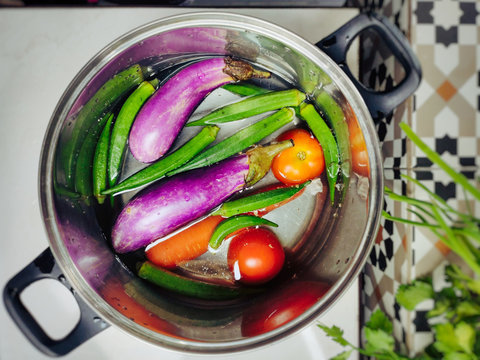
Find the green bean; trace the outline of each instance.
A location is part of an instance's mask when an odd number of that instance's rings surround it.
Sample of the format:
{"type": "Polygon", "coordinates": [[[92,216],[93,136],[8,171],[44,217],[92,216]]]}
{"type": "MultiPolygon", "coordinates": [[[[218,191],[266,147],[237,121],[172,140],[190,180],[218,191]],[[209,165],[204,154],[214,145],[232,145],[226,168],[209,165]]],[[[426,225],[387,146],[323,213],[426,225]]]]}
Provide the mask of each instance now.
{"type": "Polygon", "coordinates": [[[322,147],[325,161],[327,178],[329,186],[331,203],[333,204],[335,195],[335,187],[337,180],[339,168],[339,153],[337,144],[334,136],[328,126],[312,104],[307,104],[303,103],[300,107],[299,115],[306,122],[322,147]]]}
{"type": "Polygon", "coordinates": [[[195,121],[187,123],[186,126],[200,126],[208,124],[220,124],[247,118],[253,116],[266,112],[286,107],[294,107],[299,105],[306,97],[304,93],[296,89],[288,89],[290,90],[275,91],[263,94],[252,96],[240,101],[222,107],[195,121]]]}
{"type": "Polygon", "coordinates": [[[60,152],[60,157],[62,166],[65,173],[65,184],[69,189],[73,189],[75,185],[75,174],[76,164],[83,141],[87,132],[96,121],[110,111],[116,103],[122,99],[130,90],[143,81],[144,77],[141,65],[134,65],[117,74],[107,81],[86,103],[81,109],[76,116],[73,130],[70,137],[63,145],[60,152]]]}
{"type": "Polygon", "coordinates": [[[103,204],[105,197],[100,193],[107,188],[108,176],[107,162],[108,158],[110,137],[113,119],[113,116],[110,116],[100,135],[98,142],[96,146],[93,163],[93,195],[96,197],[99,204],[103,204]]]}
{"type": "Polygon", "coordinates": [[[126,99],[119,112],[112,131],[109,156],[108,161],[108,177],[109,187],[114,186],[117,182],[120,172],[130,129],[138,112],[146,101],[155,91],[155,89],[158,84],[158,79],[154,79],[154,80],[142,82],[132,94],[126,99]]]}
{"type": "Polygon", "coordinates": [[[271,90],[252,84],[252,83],[241,82],[239,83],[232,83],[223,85],[222,88],[235,94],[242,96],[246,96],[257,95],[267,93],[271,91],[271,90]]]}
{"type": "Polygon", "coordinates": [[[266,208],[272,205],[277,204],[292,197],[310,183],[310,180],[302,184],[293,186],[266,191],[223,203],[219,209],[212,213],[212,215],[219,215],[225,217],[229,217],[266,208]]]}
{"type": "Polygon", "coordinates": [[[196,156],[186,164],[166,174],[168,177],[178,173],[193,169],[211,165],[242,151],[252,145],[258,142],[275,131],[279,129],[293,120],[296,112],[291,108],[283,108],[275,113],[239,131],[230,137],[209,148],[196,156]]]}
{"type": "Polygon", "coordinates": [[[343,195],[345,195],[349,183],[351,170],[351,158],[350,147],[349,132],[344,113],[340,106],[331,95],[324,91],[316,97],[315,102],[319,109],[323,112],[333,129],[339,152],[340,167],[343,184],[343,195]]]}
{"type": "Polygon", "coordinates": [[[105,125],[114,115],[110,113],[104,116],[91,126],[80,149],[76,163],[75,176],[75,190],[80,194],[85,197],[93,196],[93,178],[92,180],[93,161],[96,148],[100,135],[105,125]]]}
{"type": "Polygon", "coordinates": [[[211,125],[203,128],[200,132],[181,147],[175,151],[129,177],[115,186],[102,192],[102,195],[115,194],[129,190],[132,190],[141,186],[163,178],[169,171],[171,171],[185,163],[214,141],[219,130],[217,126],[211,125]]]}
{"type": "Polygon", "coordinates": [[[213,249],[218,249],[221,244],[226,237],[230,234],[240,229],[250,227],[262,225],[266,225],[275,227],[279,226],[275,223],[263,218],[250,215],[238,215],[226,219],[221,221],[217,226],[214,231],[209,242],[209,247],[213,249]]]}

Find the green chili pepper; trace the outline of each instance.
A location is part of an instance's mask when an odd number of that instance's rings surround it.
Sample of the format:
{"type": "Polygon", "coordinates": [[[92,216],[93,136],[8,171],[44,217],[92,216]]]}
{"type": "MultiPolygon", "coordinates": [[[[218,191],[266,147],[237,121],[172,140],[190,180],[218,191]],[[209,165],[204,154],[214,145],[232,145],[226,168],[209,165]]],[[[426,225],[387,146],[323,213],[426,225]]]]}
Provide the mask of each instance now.
{"type": "Polygon", "coordinates": [[[241,83],[236,83],[226,84],[222,86],[222,88],[240,96],[246,96],[257,95],[267,93],[271,91],[271,90],[255,85],[251,83],[239,82],[241,83]]]}
{"type": "Polygon", "coordinates": [[[337,144],[335,138],[330,129],[312,104],[307,104],[303,103],[300,107],[299,114],[302,119],[306,122],[322,147],[326,166],[327,178],[329,186],[331,203],[334,203],[335,187],[337,180],[339,168],[339,153],[337,144]]]}
{"type": "Polygon", "coordinates": [[[214,284],[199,280],[194,280],[156,266],[148,261],[146,261],[138,265],[138,276],[143,279],[158,286],[177,293],[202,299],[221,300],[232,299],[258,290],[241,287],[226,286],[214,284]]]}
{"type": "Polygon", "coordinates": [[[340,167],[343,183],[343,195],[346,192],[349,182],[351,170],[351,158],[350,147],[349,132],[344,113],[338,103],[333,99],[331,95],[324,91],[317,96],[315,100],[315,103],[324,114],[332,127],[336,139],[339,152],[340,167]]]}
{"type": "Polygon", "coordinates": [[[258,95],[252,96],[238,102],[222,107],[195,121],[186,124],[186,126],[200,126],[208,124],[220,124],[247,118],[255,115],[289,106],[294,107],[299,105],[306,98],[305,94],[296,89],[289,89],[291,90],[276,91],[258,95]]]}
{"type": "Polygon", "coordinates": [[[209,247],[213,249],[217,249],[228,235],[240,229],[250,227],[262,225],[266,225],[275,227],[279,226],[275,223],[263,218],[250,215],[238,215],[226,219],[221,221],[215,229],[213,233],[209,242],[209,247]]]}
{"type": "Polygon", "coordinates": [[[211,165],[242,151],[252,145],[258,142],[275,131],[279,129],[293,120],[296,112],[291,108],[283,108],[272,115],[249,126],[239,131],[230,137],[209,148],[193,158],[191,161],[171,172],[167,173],[167,177],[178,173],[193,169],[211,165]]]}
{"type": "Polygon", "coordinates": [[[185,163],[192,158],[215,140],[219,129],[217,126],[211,125],[203,128],[200,132],[181,147],[172,153],[134,174],[118,184],[102,192],[102,195],[115,194],[137,188],[164,177],[168,172],[173,170],[185,163]]]}
{"type": "Polygon", "coordinates": [[[146,101],[155,91],[155,89],[159,82],[157,78],[153,80],[142,82],[132,94],[126,99],[119,112],[112,131],[108,164],[109,187],[114,186],[117,182],[119,176],[129,132],[137,113],[146,101]]]}
{"type": "Polygon", "coordinates": [[[92,125],[88,132],[80,149],[76,163],[75,176],[75,188],[78,193],[86,197],[93,195],[93,180],[92,175],[94,156],[98,141],[105,124],[113,118],[113,114],[107,114],[98,120],[98,122],[92,125]]]}
{"type": "Polygon", "coordinates": [[[105,83],[81,109],[78,113],[75,119],[75,123],[70,138],[64,143],[60,153],[61,161],[65,175],[66,186],[73,190],[75,183],[75,172],[77,159],[85,136],[94,123],[96,121],[110,111],[116,103],[122,99],[128,92],[143,81],[144,77],[141,65],[134,65],[117,74],[105,83]]]}
{"type": "Polygon", "coordinates": [[[308,181],[303,184],[271,190],[255,194],[234,200],[223,203],[219,209],[212,213],[212,215],[219,215],[224,217],[228,217],[266,208],[267,207],[284,201],[295,195],[312,181],[308,181]]]}
{"type": "Polygon", "coordinates": [[[99,204],[103,204],[105,197],[100,193],[107,188],[107,180],[108,173],[107,164],[109,149],[110,137],[112,124],[113,120],[113,116],[110,116],[100,135],[95,151],[94,155],[93,168],[93,195],[96,197],[99,204]]]}

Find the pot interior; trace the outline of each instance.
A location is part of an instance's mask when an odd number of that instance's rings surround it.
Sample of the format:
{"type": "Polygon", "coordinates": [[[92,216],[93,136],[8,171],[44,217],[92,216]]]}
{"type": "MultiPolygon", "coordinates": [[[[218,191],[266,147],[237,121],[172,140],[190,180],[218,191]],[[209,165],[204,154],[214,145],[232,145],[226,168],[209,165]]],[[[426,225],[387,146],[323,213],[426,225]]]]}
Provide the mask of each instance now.
{"type": "MultiPolygon", "coordinates": [[[[200,13],[160,20],[135,30],[109,45],[83,68],[67,89],[54,114],[46,137],[41,178],[42,203],[53,252],[74,287],[99,313],[105,320],[140,338],[162,346],[184,351],[205,352],[222,352],[244,350],[276,340],[308,324],[334,303],[360,271],[373,242],[381,210],[382,176],[378,142],[370,116],[358,93],[335,64],[321,52],[292,33],[263,21],[236,15],[212,13],[200,13]],[[125,193],[99,206],[94,198],[87,199],[74,195],[68,184],[61,158],[70,140],[81,110],[108,79],[129,66],[139,63],[148,73],[149,78],[157,77],[161,82],[189,63],[213,56],[230,56],[250,61],[255,67],[270,71],[273,78],[253,81],[257,85],[273,90],[297,88],[305,92],[311,102],[328,121],[337,121],[335,133],[342,156],[341,170],[334,203],[330,203],[325,173],[298,198],[265,216],[279,225],[275,230],[286,250],[287,263],[280,275],[256,294],[231,300],[201,300],[176,294],[149,284],[135,275],[135,265],[144,256],[142,251],[120,256],[113,251],[110,242],[112,224],[119,211],[135,192],[125,193]],[[349,133],[353,126],[358,126],[368,157],[368,169],[355,167],[349,133]],[[328,119],[318,100],[324,92],[337,108],[337,119],[328,119]]],[[[223,282],[233,281],[225,262],[227,242],[216,255],[206,254],[181,266],[177,271],[186,276],[223,282]]],[[[208,96],[193,113],[191,119],[195,119],[221,105],[238,100],[239,96],[218,88],[208,96]]],[[[217,142],[263,116],[258,116],[223,126],[217,142]]],[[[127,150],[121,178],[127,177],[145,166],[134,159],[127,150]]],[[[172,149],[178,147],[199,130],[194,127],[183,129],[172,149]]],[[[270,142],[288,128],[306,126],[298,117],[294,122],[264,139],[262,143],[270,142]]],[[[256,187],[267,185],[277,180],[269,173],[256,187]]]]}

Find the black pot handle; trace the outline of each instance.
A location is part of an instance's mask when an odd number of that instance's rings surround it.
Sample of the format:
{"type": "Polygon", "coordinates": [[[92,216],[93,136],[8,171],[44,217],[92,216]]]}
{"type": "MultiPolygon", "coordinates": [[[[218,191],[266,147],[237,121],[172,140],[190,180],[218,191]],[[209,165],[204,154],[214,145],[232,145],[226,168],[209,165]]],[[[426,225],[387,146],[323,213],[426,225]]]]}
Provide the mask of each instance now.
{"type": "Polygon", "coordinates": [[[50,356],[59,356],[64,355],[77,347],[96,334],[109,326],[107,323],[100,319],[96,313],[92,310],[74,290],[70,285],[57,264],[49,247],[45,251],[10,280],[5,287],[3,293],[3,299],[8,312],[19,328],[33,345],[37,347],[40,351],[50,356]],[[25,288],[36,281],[42,279],[56,279],[70,290],[78,303],[80,310],[80,320],[72,331],[66,336],[58,341],[50,338],[41,327],[23,304],[19,296],[25,288]]]}
{"type": "Polygon", "coordinates": [[[399,105],[415,92],[419,85],[421,80],[422,74],[420,63],[416,56],[413,52],[406,38],[397,27],[386,18],[377,14],[369,13],[362,13],[357,16],[348,22],[333,33],[315,44],[336,62],[349,77],[353,82],[359,91],[371,113],[373,119],[378,120],[389,114],[399,105]],[[405,72],[405,78],[394,89],[384,92],[378,92],[367,88],[357,80],[348,67],[346,60],[346,55],[349,48],[355,37],[367,29],[373,29],[379,34],[388,46],[394,55],[404,68],[405,72]]]}

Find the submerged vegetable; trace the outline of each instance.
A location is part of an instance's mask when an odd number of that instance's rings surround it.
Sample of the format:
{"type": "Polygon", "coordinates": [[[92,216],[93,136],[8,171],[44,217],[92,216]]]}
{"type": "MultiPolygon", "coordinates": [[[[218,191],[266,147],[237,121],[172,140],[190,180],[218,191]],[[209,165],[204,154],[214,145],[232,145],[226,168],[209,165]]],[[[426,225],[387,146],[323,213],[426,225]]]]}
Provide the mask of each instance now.
{"type": "Polygon", "coordinates": [[[209,124],[219,124],[247,118],[253,116],[266,112],[279,109],[285,107],[294,107],[299,105],[306,97],[304,93],[296,89],[289,89],[291,90],[276,91],[249,97],[243,100],[222,107],[210,113],[198,120],[187,123],[187,126],[197,126],[209,124]]]}
{"type": "Polygon", "coordinates": [[[157,239],[165,236],[180,227],[204,215],[238,191],[257,182],[268,172],[272,159],[279,151],[292,146],[290,140],[281,143],[255,148],[244,154],[237,155],[210,167],[199,169],[170,178],[165,181],[153,184],[138,194],[126,205],[117,218],[112,231],[112,241],[115,251],[122,253],[133,251],[145,246],[157,239]]]}
{"type": "Polygon", "coordinates": [[[294,146],[278,154],[274,159],[272,163],[272,171],[275,177],[280,181],[288,185],[298,184],[315,178],[321,175],[324,170],[325,166],[323,151],[322,147],[309,131],[299,128],[295,128],[282,133],[278,138],[279,141],[290,139],[294,142],[294,146]]]}
{"type": "Polygon", "coordinates": [[[166,174],[169,176],[190,170],[211,165],[227,158],[253,145],[287,124],[293,120],[295,114],[293,108],[285,108],[278,111],[270,116],[251,125],[239,131],[233,135],[199,154],[186,164],[166,174]]]}
{"type": "Polygon", "coordinates": [[[237,287],[214,284],[203,281],[190,279],[154,265],[147,261],[139,265],[138,276],[158,286],[180,294],[203,299],[218,300],[224,300],[236,298],[244,294],[248,294],[249,293],[248,289],[237,287]]]}
{"type": "Polygon", "coordinates": [[[144,73],[141,65],[134,65],[115,75],[102,86],[93,96],[80,110],[76,116],[73,130],[70,137],[61,149],[60,155],[61,163],[65,172],[65,176],[66,186],[70,189],[74,189],[76,162],[85,136],[93,124],[111,110],[114,105],[119,101],[132,89],[143,81],[144,77],[144,73]]]}
{"type": "Polygon", "coordinates": [[[106,197],[100,193],[107,188],[108,184],[108,171],[107,166],[108,160],[109,146],[113,116],[110,116],[100,135],[95,151],[93,165],[93,195],[96,197],[99,204],[103,204],[106,197]]]}
{"type": "Polygon", "coordinates": [[[340,167],[343,183],[344,193],[348,187],[351,169],[351,159],[349,135],[348,127],[346,121],[344,112],[340,106],[330,94],[323,90],[315,99],[315,103],[324,114],[329,122],[334,132],[335,138],[338,146],[340,163],[340,167]]]}
{"type": "Polygon", "coordinates": [[[102,192],[103,195],[113,194],[117,194],[125,191],[132,190],[162,178],[169,172],[175,169],[185,163],[214,141],[217,135],[219,128],[213,125],[204,127],[200,132],[181,147],[169,155],[163,158],[134,174],[118,184],[102,192]]]}
{"type": "Polygon", "coordinates": [[[113,186],[117,183],[124,155],[128,137],[131,127],[138,112],[145,102],[154,92],[159,81],[155,78],[154,80],[142,82],[132,94],[126,99],[119,112],[114,125],[111,136],[111,142],[108,160],[109,188],[113,186]]]}
{"type": "Polygon", "coordinates": [[[302,104],[300,107],[299,115],[308,125],[322,147],[324,156],[327,179],[329,186],[331,203],[334,203],[335,190],[339,169],[339,153],[336,140],[330,129],[312,104],[302,104]]]}
{"type": "Polygon", "coordinates": [[[271,90],[249,83],[245,83],[241,82],[243,83],[226,84],[222,86],[222,88],[235,94],[242,96],[246,96],[257,95],[267,93],[271,91],[271,90]]]}
{"type": "Polygon", "coordinates": [[[80,149],[76,163],[75,176],[75,190],[80,194],[85,197],[93,195],[93,165],[95,152],[98,140],[105,125],[113,116],[113,114],[107,114],[97,121],[98,123],[93,124],[86,136],[80,149]]]}
{"type": "Polygon", "coordinates": [[[230,217],[232,216],[255,211],[265,209],[273,205],[280,204],[298,194],[304,187],[310,183],[309,181],[302,184],[289,187],[283,187],[272,189],[268,191],[261,192],[234,200],[223,203],[221,207],[212,214],[215,215],[220,215],[226,217],[230,217]]]}
{"type": "Polygon", "coordinates": [[[218,249],[221,244],[226,237],[236,231],[244,228],[257,226],[262,225],[266,225],[275,227],[279,227],[275,223],[263,218],[251,215],[238,215],[226,219],[219,223],[212,235],[210,240],[209,245],[211,249],[218,249]]]}
{"type": "Polygon", "coordinates": [[[186,261],[194,259],[205,253],[208,249],[208,243],[216,227],[224,218],[220,216],[209,216],[190,226],[184,230],[158,243],[147,249],[145,253],[148,260],[157,265],[166,268],[174,268],[179,264],[186,261]]]}
{"type": "Polygon", "coordinates": [[[248,79],[252,77],[267,77],[271,74],[256,70],[249,64],[240,60],[234,60],[228,57],[223,58],[211,58],[194,63],[181,70],[173,76],[147,101],[138,114],[132,126],[129,138],[129,146],[134,157],[139,161],[147,163],[155,161],[167,152],[193,111],[207,94],[216,88],[229,82],[248,79]]]}
{"type": "Polygon", "coordinates": [[[245,284],[262,284],[273,279],[279,273],[283,266],[285,259],[285,254],[282,246],[277,236],[271,230],[261,227],[257,228],[249,228],[244,230],[234,237],[229,246],[227,257],[228,265],[236,280],[245,284]]]}

